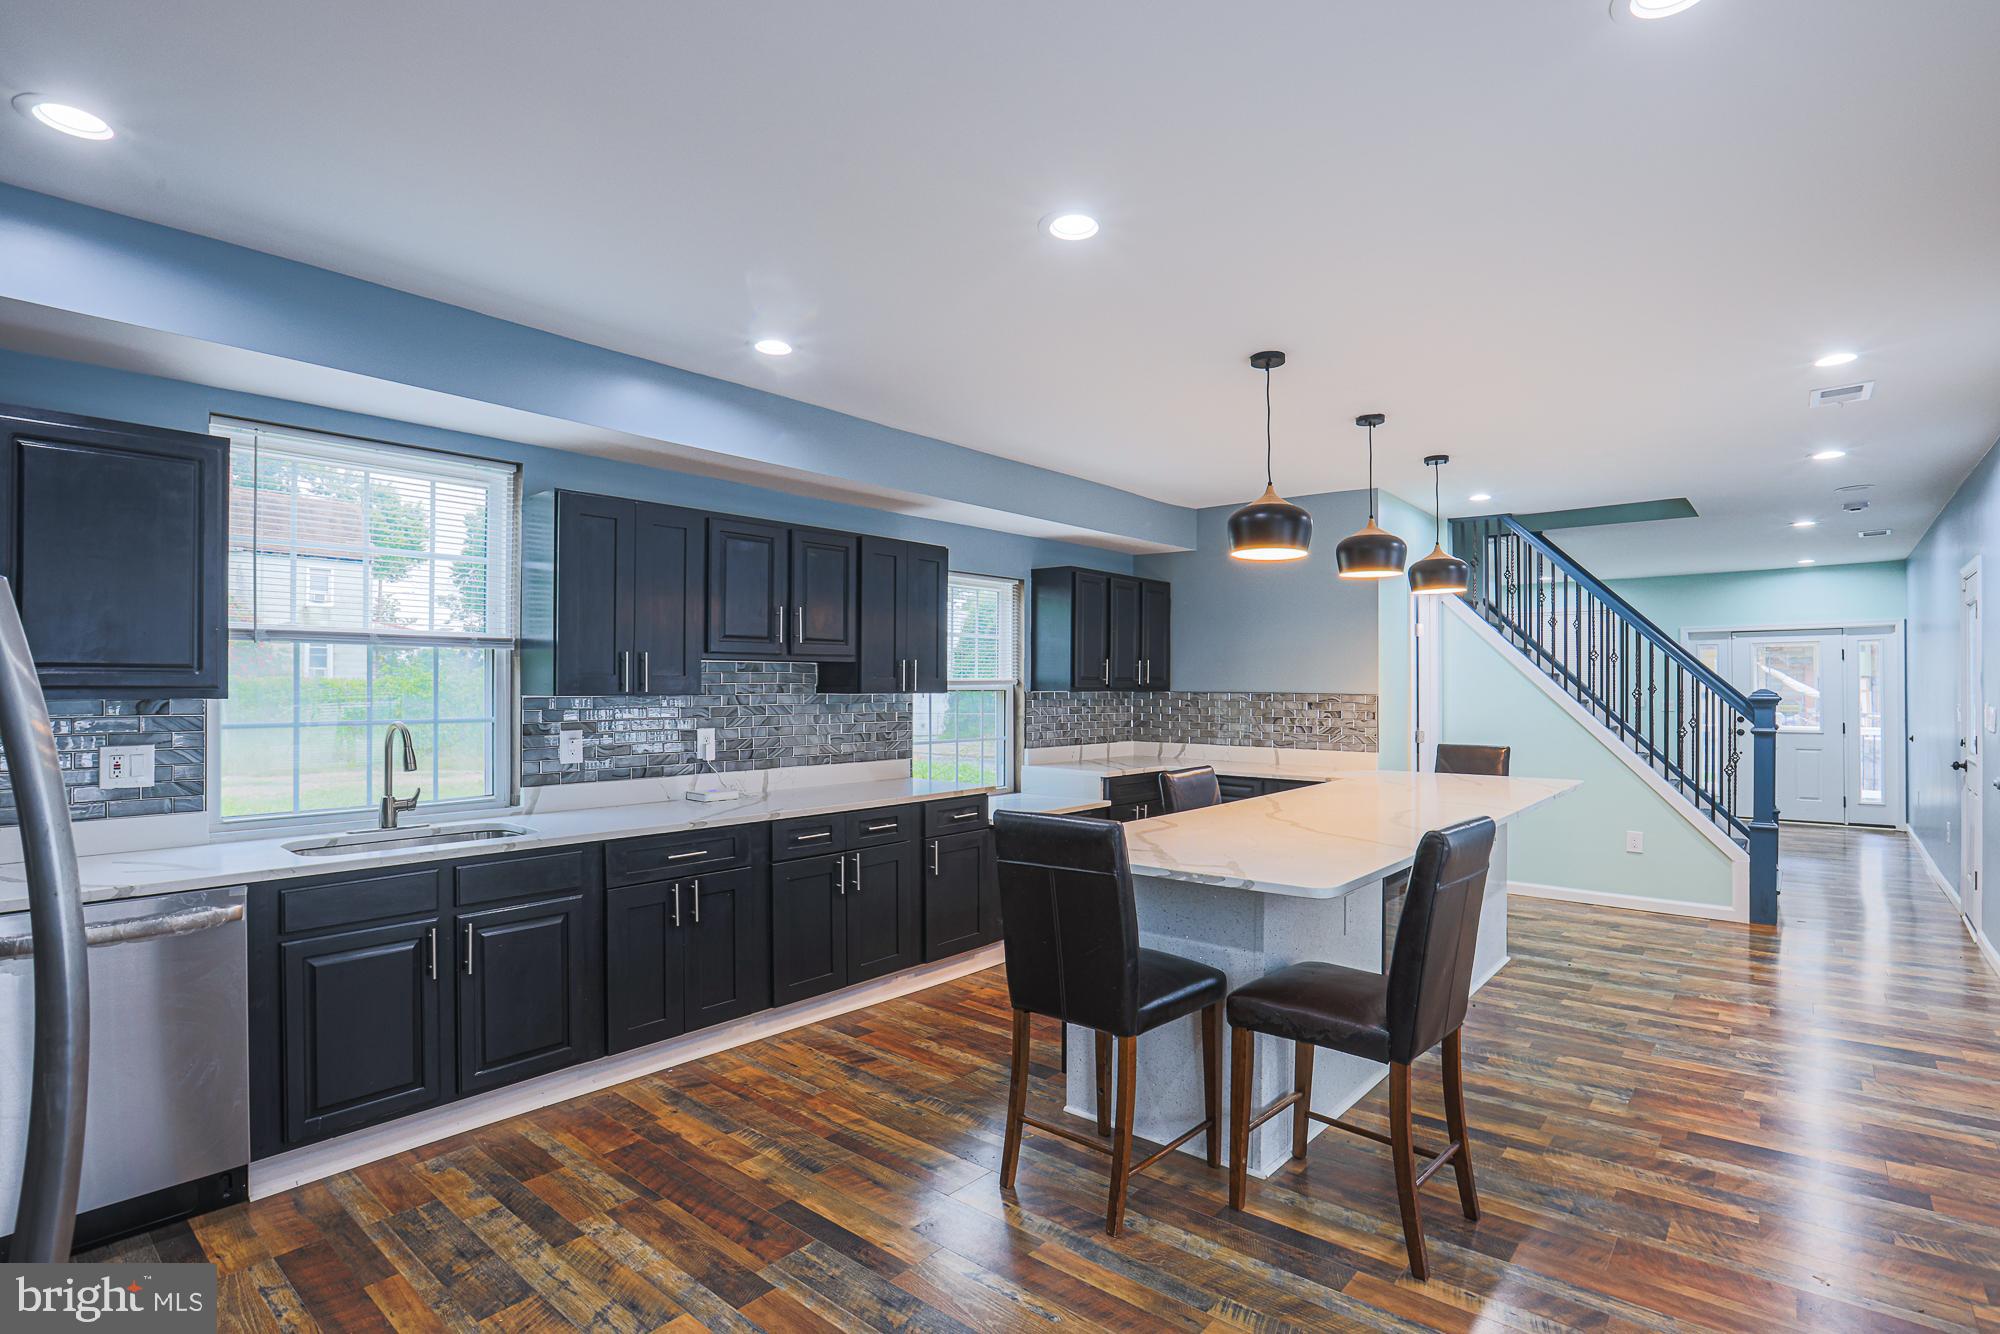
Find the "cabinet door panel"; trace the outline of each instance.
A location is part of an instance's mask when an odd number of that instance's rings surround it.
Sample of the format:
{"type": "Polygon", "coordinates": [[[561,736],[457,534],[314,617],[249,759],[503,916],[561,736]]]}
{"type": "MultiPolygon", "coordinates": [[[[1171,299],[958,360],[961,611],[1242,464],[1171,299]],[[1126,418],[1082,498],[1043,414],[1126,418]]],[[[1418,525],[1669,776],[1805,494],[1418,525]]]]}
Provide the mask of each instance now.
{"type": "Polygon", "coordinates": [[[787,651],[793,657],[853,659],[857,646],[858,626],[856,590],[859,540],[855,535],[808,529],[793,529],[790,540],[791,635],[787,651]]]}
{"type": "Polygon", "coordinates": [[[676,1036],[685,1030],[683,950],[684,938],[674,922],[674,885],[662,882],[609,889],[605,896],[606,950],[605,992],[608,1051],[620,1052],[676,1036]]]}
{"type": "Polygon", "coordinates": [[[925,894],[925,961],[934,961],[975,948],[997,938],[998,914],[997,865],[991,831],[980,830],[940,837],[926,841],[925,894]]]}
{"type": "Polygon", "coordinates": [[[877,978],[922,962],[922,882],[916,843],[903,844],[871,848],[849,854],[850,870],[846,905],[849,983],[877,978]]]}
{"type": "Polygon", "coordinates": [[[458,916],[458,1091],[465,1095],[573,1064],[587,1055],[584,990],[583,898],[575,896],[458,916]]]}
{"type": "Polygon", "coordinates": [[[435,1103],[443,1098],[439,989],[430,967],[439,923],[436,919],[294,940],[281,946],[284,1134],[287,1143],[302,1143],[397,1116],[435,1103]]]}
{"type": "Polygon", "coordinates": [[[779,609],[790,601],[787,585],[787,530],[783,526],[722,518],[708,519],[707,618],[707,650],[713,653],[735,653],[753,656],[783,655],[786,644],[778,625],[779,609]]]}
{"type": "Polygon", "coordinates": [[[226,694],[225,519],[228,449],[220,439],[52,415],[0,417],[0,574],[10,579],[42,683],[51,692],[99,691],[214,697],[226,694]]]}
{"type": "Polygon", "coordinates": [[[949,570],[949,552],[943,547],[909,544],[903,620],[903,654],[911,660],[912,690],[918,693],[943,693],[947,688],[947,610],[949,570]]]}
{"type": "Polygon", "coordinates": [[[692,1030],[761,1011],[771,1005],[769,882],[762,868],[747,869],[696,878],[684,883],[687,914],[684,943],[686,1028],[692,1030]]]}
{"type": "Polygon", "coordinates": [[[859,638],[852,690],[864,693],[895,693],[908,688],[901,625],[906,603],[907,544],[894,540],[865,536],[860,539],[858,589],[859,638]]]}
{"type": "Polygon", "coordinates": [[[845,887],[850,864],[849,855],[843,853],[774,864],[772,871],[771,945],[773,1002],[780,1005],[820,995],[845,985],[849,977],[845,887]]]}
{"type": "Polygon", "coordinates": [[[1163,581],[1142,580],[1141,602],[1141,685],[1144,689],[1165,691],[1171,688],[1171,586],[1163,581]]]}
{"type": "Polygon", "coordinates": [[[633,689],[631,654],[634,601],[634,503],[626,500],[566,492],[557,496],[557,536],[554,644],[557,694],[618,695],[633,689]]]}
{"type": "Polygon", "coordinates": [[[704,630],[702,615],[705,593],[705,519],[693,512],[660,505],[640,504],[636,510],[632,690],[649,694],[687,694],[699,692],[704,630]]]}
{"type": "Polygon", "coordinates": [[[1090,571],[1076,571],[1074,578],[1072,668],[1074,689],[1103,689],[1109,686],[1108,590],[1110,579],[1106,574],[1090,571]]]}
{"type": "Polygon", "coordinates": [[[1141,635],[1141,589],[1139,580],[1122,576],[1112,576],[1108,581],[1107,628],[1107,651],[1110,661],[1109,687],[1115,689],[1136,689],[1140,683],[1141,635]]]}

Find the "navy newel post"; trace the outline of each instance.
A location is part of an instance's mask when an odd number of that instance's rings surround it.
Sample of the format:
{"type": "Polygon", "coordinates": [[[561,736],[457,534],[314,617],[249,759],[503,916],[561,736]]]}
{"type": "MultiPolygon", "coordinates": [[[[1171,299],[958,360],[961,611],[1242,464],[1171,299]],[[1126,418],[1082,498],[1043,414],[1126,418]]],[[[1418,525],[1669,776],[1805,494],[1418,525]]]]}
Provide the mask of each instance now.
{"type": "Polygon", "coordinates": [[[1777,921],[1778,814],[1775,791],[1775,749],[1778,730],[1776,712],[1782,696],[1765,688],[1749,695],[1753,741],[1753,811],[1749,839],[1750,873],[1750,915],[1752,924],[1775,925],[1777,921]]]}

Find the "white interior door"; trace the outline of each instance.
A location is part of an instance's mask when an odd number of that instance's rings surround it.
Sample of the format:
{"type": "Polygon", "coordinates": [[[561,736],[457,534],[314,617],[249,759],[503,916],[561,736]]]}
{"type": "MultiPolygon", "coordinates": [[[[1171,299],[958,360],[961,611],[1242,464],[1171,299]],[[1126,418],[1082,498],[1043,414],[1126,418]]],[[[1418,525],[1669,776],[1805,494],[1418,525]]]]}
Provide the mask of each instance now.
{"type": "Polygon", "coordinates": [[[1891,826],[1901,825],[1905,814],[1905,748],[1903,653],[1900,625],[1848,628],[1843,641],[1843,677],[1846,684],[1846,818],[1849,823],[1891,826]]]}
{"type": "Polygon", "coordinates": [[[1776,753],[1776,800],[1780,819],[1844,823],[1847,773],[1843,732],[1846,697],[1843,687],[1842,634],[1837,629],[1778,632],[1747,632],[1734,637],[1738,681],[1747,692],[1770,688],[1780,696],[1776,753]]]}
{"type": "Polygon", "coordinates": [[[1984,711],[1981,584],[1980,571],[1976,563],[1962,574],[1961,640],[1958,712],[1960,756],[1952,765],[1960,779],[1960,873],[1961,905],[1969,920],[1976,924],[1982,922],[1983,806],[1981,792],[1983,715],[1984,711]]]}

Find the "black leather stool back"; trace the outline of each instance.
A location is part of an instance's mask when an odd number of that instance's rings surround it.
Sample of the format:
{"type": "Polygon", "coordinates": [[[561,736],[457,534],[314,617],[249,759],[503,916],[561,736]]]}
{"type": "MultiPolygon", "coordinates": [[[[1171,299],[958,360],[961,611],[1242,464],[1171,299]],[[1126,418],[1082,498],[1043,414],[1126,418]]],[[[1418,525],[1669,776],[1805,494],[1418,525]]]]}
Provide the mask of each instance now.
{"type": "Polygon", "coordinates": [[[1160,778],[1163,808],[1168,813],[1203,808],[1219,804],[1221,799],[1218,780],[1212,767],[1200,766],[1164,772],[1160,778]]]}
{"type": "Polygon", "coordinates": [[[1122,824],[1103,820],[1029,813],[995,812],[994,819],[1008,982],[1014,1007],[1101,1031],[1120,1034],[1137,1033],[1139,936],[1131,875],[1122,824]]]}
{"type": "Polygon", "coordinates": [[[1440,743],[1436,748],[1433,772],[1493,776],[1509,776],[1511,748],[1506,746],[1473,745],[1440,743]]]}
{"type": "Polygon", "coordinates": [[[1467,1011],[1477,932],[1496,827],[1493,820],[1483,817],[1426,833],[1418,849],[1388,971],[1386,1012],[1392,1061],[1408,1064],[1462,1025],[1467,1011]]]}

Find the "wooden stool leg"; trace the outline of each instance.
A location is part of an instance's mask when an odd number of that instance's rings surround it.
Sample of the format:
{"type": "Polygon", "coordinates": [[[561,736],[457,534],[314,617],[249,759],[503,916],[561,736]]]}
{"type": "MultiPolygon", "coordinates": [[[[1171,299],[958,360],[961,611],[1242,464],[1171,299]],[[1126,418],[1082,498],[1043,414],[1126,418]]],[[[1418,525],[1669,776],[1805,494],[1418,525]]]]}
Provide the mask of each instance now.
{"type": "Polygon", "coordinates": [[[1310,1122],[1310,1104],[1313,1082],[1315,1047],[1306,1041],[1295,1042],[1295,1073],[1294,1086],[1301,1098],[1293,1110],[1293,1142],[1292,1155],[1294,1159],[1304,1158],[1307,1151],[1310,1122]]]}
{"type": "Polygon", "coordinates": [[[1230,1085],[1231,1127],[1229,1178],[1230,1207],[1239,1210],[1244,1208],[1247,1183],[1247,1167],[1255,1034],[1247,1028],[1232,1028],[1230,1085]]]}
{"type": "Polygon", "coordinates": [[[1094,1033],[1095,1051],[1097,1132],[1100,1136],[1109,1136],[1112,1126],[1112,1108],[1111,1061],[1112,1039],[1108,1033],[1100,1031],[1094,1033]]]}
{"type": "Polygon", "coordinates": [[[1215,1168],[1221,1166],[1221,1148],[1223,1129],[1221,1110],[1221,1053],[1222,1003],[1218,1002],[1204,1009],[1201,1020],[1203,1056],[1204,1102],[1206,1122],[1206,1159],[1208,1167],[1215,1168]]]}
{"type": "Polygon", "coordinates": [[[1117,1108],[1113,1133],[1109,1206],[1107,1213],[1107,1232],[1114,1237],[1120,1232],[1126,1203],[1127,1184],[1131,1166],[1134,1123],[1136,1071],[1136,1037],[1125,1036],[1117,1038],[1117,1108]]]}
{"type": "Polygon", "coordinates": [[[1000,1185],[1010,1191],[1014,1187],[1024,1126],[1025,1103],[1027,1098],[1031,1015],[1026,1009],[1013,1010],[1012,1050],[1009,1094],[1000,1185]]]}
{"type": "Polygon", "coordinates": [[[1454,1170],[1464,1215],[1469,1220],[1477,1221],[1480,1215],[1469,1149],[1469,1143],[1463,1099],[1460,1030],[1454,1030],[1443,1041],[1443,1082],[1448,1133],[1455,1147],[1454,1170]]]}
{"type": "Polygon", "coordinates": [[[1403,1225],[1412,1276],[1420,1280],[1428,1279],[1428,1266],[1419,1210],[1413,1154],[1409,1064],[1392,1063],[1390,1067],[1390,1118],[1391,1146],[1403,1225]]]}

